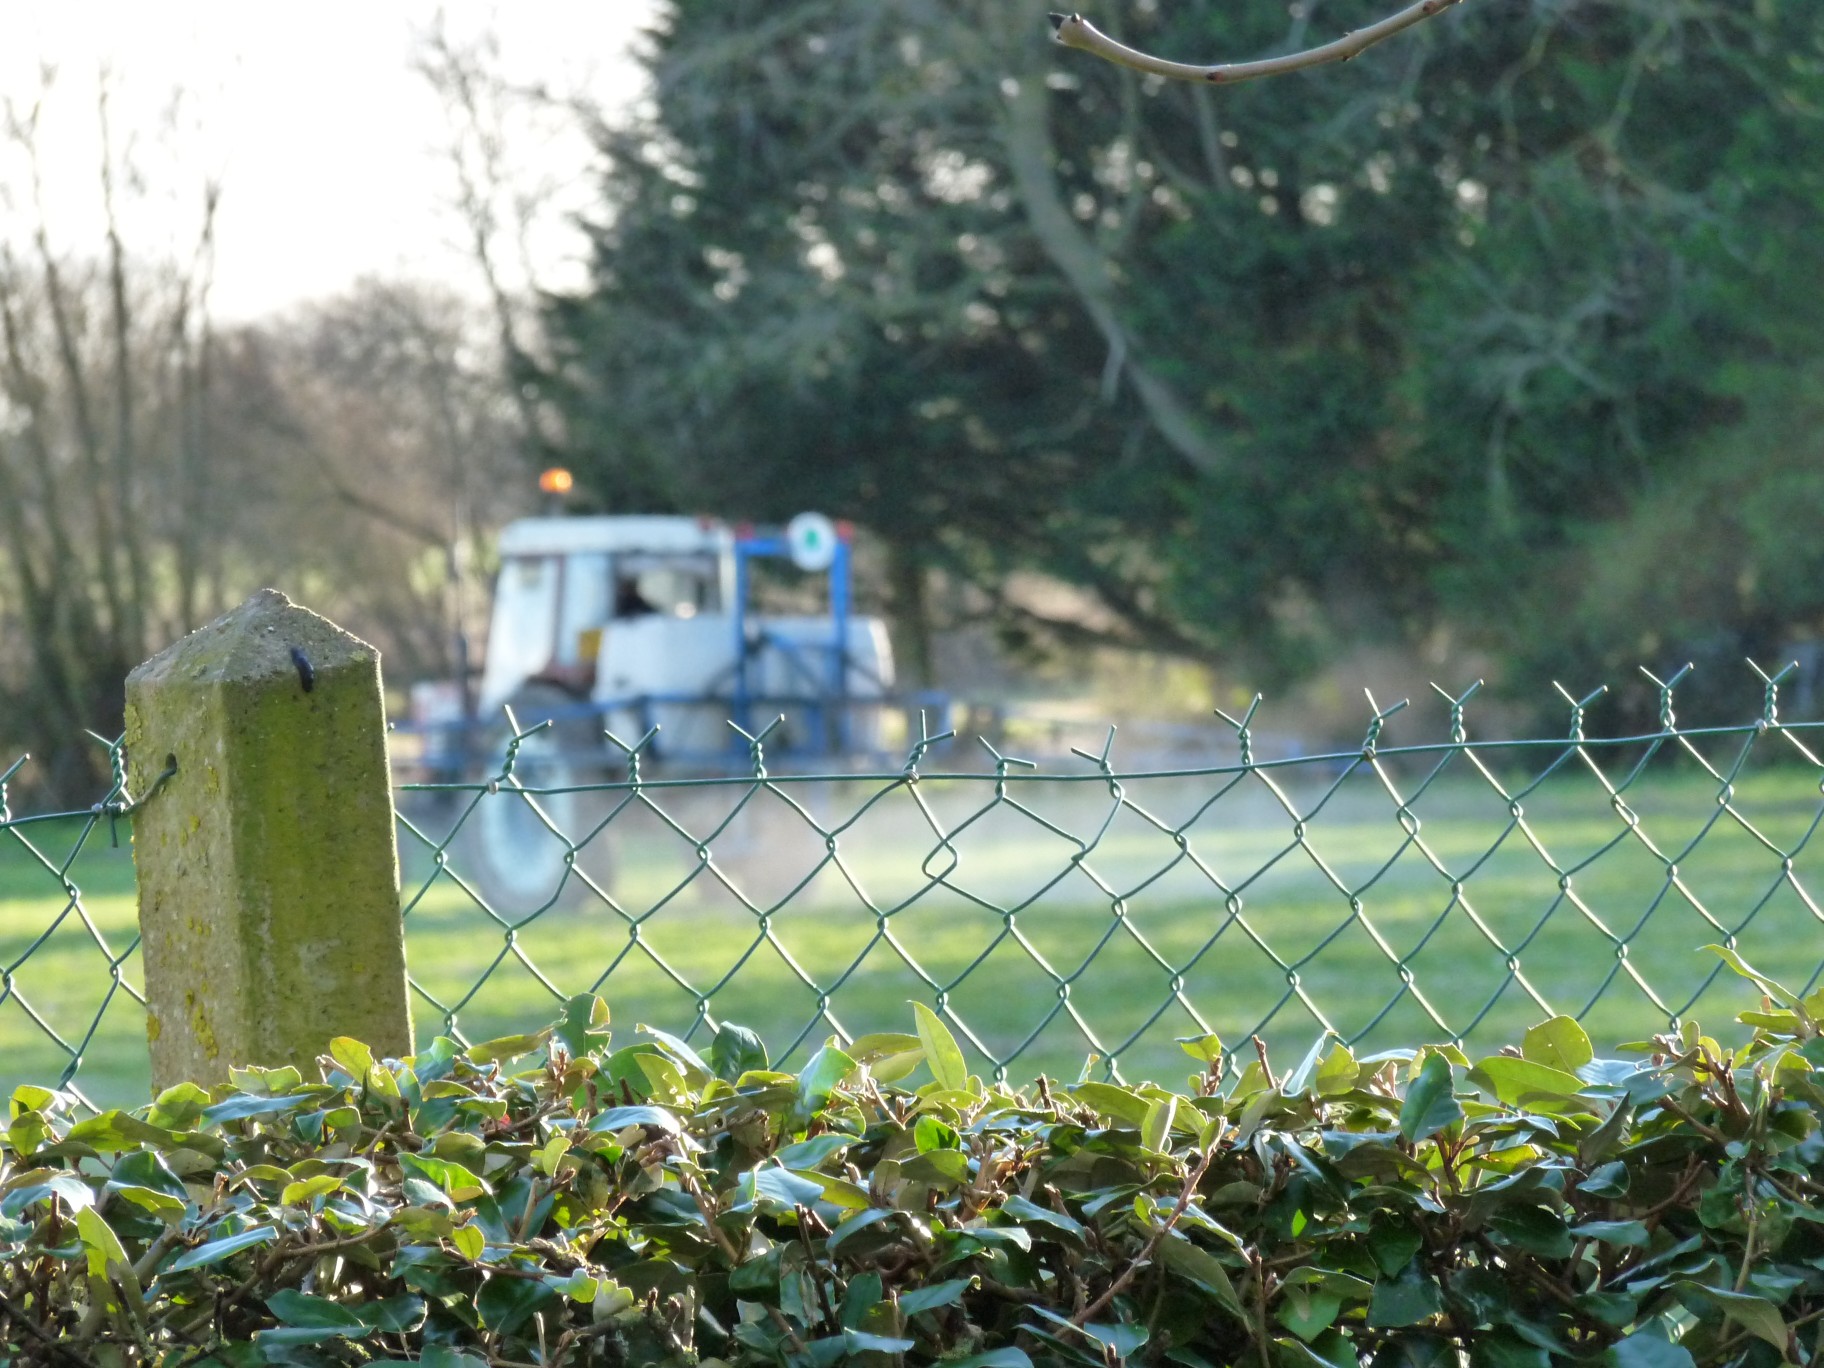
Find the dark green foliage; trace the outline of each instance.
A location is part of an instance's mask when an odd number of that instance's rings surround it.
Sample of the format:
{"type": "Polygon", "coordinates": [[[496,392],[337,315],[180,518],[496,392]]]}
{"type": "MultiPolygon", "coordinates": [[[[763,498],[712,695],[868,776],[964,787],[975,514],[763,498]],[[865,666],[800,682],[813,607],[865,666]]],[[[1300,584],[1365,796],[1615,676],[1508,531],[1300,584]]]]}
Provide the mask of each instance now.
{"type": "MultiPolygon", "coordinates": [[[[580,470],[609,501],[777,518],[809,501],[867,524],[908,564],[943,567],[979,585],[1012,636],[1056,629],[1000,598],[1008,569],[1035,567],[1091,589],[1142,641],[1222,656],[1265,681],[1319,664],[1352,639],[1417,639],[1444,629],[1504,656],[1526,697],[1547,679],[1653,665],[1726,627],[1743,558],[1732,553],[1680,568],[1693,590],[1641,640],[1641,583],[1602,593],[1607,539],[1649,533],[1665,493],[1728,465],[1733,495],[1790,507],[1813,491],[1747,422],[1753,406],[1784,408],[1811,383],[1824,204],[1824,11],[1808,0],[1732,5],[1478,0],[1340,67],[1220,91],[1157,83],[1045,44],[1044,5],[982,0],[875,5],[868,0],[684,0],[651,48],[651,117],[603,136],[610,163],[590,289],[551,305],[552,396],[565,414],[580,470]]],[[[1334,0],[1288,26],[1284,5],[1190,0],[1097,11],[1124,39],[1170,56],[1244,57],[1358,26],[1386,10],[1382,0],[1334,0]]],[[[1727,650],[1792,636],[1824,620],[1816,576],[1767,607],[1727,650]]]]}
{"type": "Polygon", "coordinates": [[[1273,1076],[1265,1058],[1228,1070],[1212,1037],[1184,1042],[1201,1066],[1186,1092],[1091,1082],[1012,1093],[957,1074],[948,1030],[925,1012],[916,1030],[825,1046],[796,1075],[770,1071],[747,1033],[724,1027],[706,1058],[669,1036],[612,1049],[605,1007],[579,998],[551,1030],[462,1050],[440,1039],[411,1061],[377,1061],[355,1041],[337,1041],[315,1085],[291,1071],[247,1070],[213,1094],[180,1086],[145,1108],[71,1123],[57,1094],[26,1086],[13,1095],[0,1180],[0,1351],[15,1363],[136,1364],[827,1364],[944,1363],[979,1368],[1048,1364],[1331,1365],[1608,1363],[1649,1368],[1815,1361],[1824,1317],[1822,992],[1802,1001],[1723,950],[1768,996],[1750,1045],[1731,1052],[1695,1029],[1655,1042],[1650,1063],[1596,1059],[1574,1021],[1554,1017],[1513,1049],[1474,1063],[1449,1046],[1361,1059],[1322,1039],[1290,1075],[1273,1076]],[[926,1064],[939,1076],[914,1092],[894,1085],[926,1064]]]}

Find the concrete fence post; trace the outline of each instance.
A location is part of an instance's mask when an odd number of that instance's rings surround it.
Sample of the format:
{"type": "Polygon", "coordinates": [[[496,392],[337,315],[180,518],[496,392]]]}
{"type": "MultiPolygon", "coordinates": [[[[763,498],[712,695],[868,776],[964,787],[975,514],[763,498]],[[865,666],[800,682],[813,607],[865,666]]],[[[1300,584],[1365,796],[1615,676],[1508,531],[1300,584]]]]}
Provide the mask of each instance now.
{"type": "Polygon", "coordinates": [[[131,793],[144,794],[167,767],[176,770],[133,816],[153,1086],[224,1081],[231,1066],[309,1066],[336,1035],[356,1036],[384,1055],[406,1055],[411,1047],[397,859],[378,654],[373,648],[270,588],[136,668],[127,680],[126,737],[131,793]]]}

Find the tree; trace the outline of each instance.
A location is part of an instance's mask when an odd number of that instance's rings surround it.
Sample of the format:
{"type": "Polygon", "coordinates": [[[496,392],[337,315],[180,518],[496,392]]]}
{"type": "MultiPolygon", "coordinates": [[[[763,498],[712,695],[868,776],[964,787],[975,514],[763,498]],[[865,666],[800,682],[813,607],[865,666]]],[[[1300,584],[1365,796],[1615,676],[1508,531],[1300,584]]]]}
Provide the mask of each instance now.
{"type": "Polygon", "coordinates": [[[228,528],[244,583],[291,583],[309,603],[382,648],[388,682],[398,686],[420,677],[454,677],[485,624],[485,534],[502,520],[528,509],[532,487],[520,464],[523,436],[490,312],[444,289],[398,281],[365,280],[341,296],[226,332],[217,346],[220,386],[211,421],[232,439],[257,487],[228,528]]]}
{"type": "Polygon", "coordinates": [[[219,182],[205,178],[195,185],[186,251],[152,257],[138,256],[128,242],[129,203],[139,178],[135,147],[117,140],[109,112],[115,84],[105,72],[96,87],[98,241],[81,250],[55,240],[47,211],[40,131],[54,72],[39,99],[25,108],[8,98],[0,108],[0,200],[15,231],[0,233],[0,615],[15,649],[0,655],[0,707],[11,739],[40,738],[38,777],[61,795],[83,793],[105,770],[105,756],[81,731],[120,731],[123,675],[195,610],[211,560],[205,534],[223,490],[203,418],[211,363],[207,303],[219,182]]]}
{"type": "MultiPolygon", "coordinates": [[[[1794,0],[1728,13],[1694,0],[1647,7],[1621,0],[1547,6],[1480,0],[1337,68],[1224,90],[1169,84],[1048,47],[1041,7],[958,0],[879,7],[848,0],[758,4],[680,0],[648,49],[654,88],[647,114],[601,135],[607,163],[590,290],[553,301],[547,315],[555,366],[547,382],[585,475],[611,503],[776,517],[811,499],[868,525],[891,548],[900,615],[917,624],[924,571],[935,567],[977,586],[1009,630],[1063,632],[1005,590],[1009,568],[1034,568],[1090,588],[1117,613],[1127,640],[1216,655],[1268,679],[1308,669],[1356,637],[1423,639],[1448,631],[1505,652],[1518,679],[1553,642],[1516,639],[1512,625],[1560,589],[1560,560],[1739,421],[1731,359],[1787,373],[1817,337],[1766,265],[1810,267],[1815,249],[1792,227],[1814,213],[1821,16],[1794,0]]],[[[1117,34],[1156,52],[1272,53],[1380,17],[1366,0],[1315,9],[1205,3],[1130,7],[1117,34]]]]}

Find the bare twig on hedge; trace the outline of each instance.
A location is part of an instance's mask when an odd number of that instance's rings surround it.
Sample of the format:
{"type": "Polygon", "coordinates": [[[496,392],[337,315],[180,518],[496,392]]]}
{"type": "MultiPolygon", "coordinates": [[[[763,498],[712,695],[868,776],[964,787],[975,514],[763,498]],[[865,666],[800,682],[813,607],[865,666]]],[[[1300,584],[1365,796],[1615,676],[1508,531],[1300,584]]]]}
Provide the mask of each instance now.
{"type": "Polygon", "coordinates": [[[1212,1144],[1203,1154],[1185,1182],[1175,1206],[1166,1221],[1153,1232],[1137,1257],[1130,1261],[1122,1272],[1098,1298],[1071,1317],[1071,1323],[1080,1328],[1103,1310],[1134,1278],[1141,1268],[1148,1266],[1159,1245],[1175,1226],[1189,1204],[1215,1156],[1218,1147],[1212,1144]]]}
{"type": "Polygon", "coordinates": [[[1225,84],[1285,74],[1325,64],[1350,60],[1367,48],[1452,7],[1462,0],[1418,0],[1405,8],[1377,22],[1334,41],[1294,53],[1252,61],[1202,65],[1170,61],[1130,48],[1103,34],[1079,14],[1050,14],[1056,42],[1143,73],[1175,80],[1225,84]]]}
{"type": "Polygon", "coordinates": [[[59,1336],[52,1335],[34,1321],[4,1293],[0,1293],[0,1309],[4,1310],[10,1322],[16,1325],[30,1337],[45,1345],[49,1351],[57,1355],[62,1361],[86,1368],[97,1368],[93,1360],[67,1347],[59,1336]]]}

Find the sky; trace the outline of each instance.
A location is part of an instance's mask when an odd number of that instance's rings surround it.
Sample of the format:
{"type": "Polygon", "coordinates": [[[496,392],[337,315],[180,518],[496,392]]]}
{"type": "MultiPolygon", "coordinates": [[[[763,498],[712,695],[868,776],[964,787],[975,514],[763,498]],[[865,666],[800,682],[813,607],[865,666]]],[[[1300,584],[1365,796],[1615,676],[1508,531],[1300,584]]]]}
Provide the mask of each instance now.
{"type": "MultiPolygon", "coordinates": [[[[104,68],[112,74],[115,139],[144,184],[122,188],[132,202],[128,236],[135,244],[192,242],[204,177],[218,174],[222,185],[213,301],[218,321],[242,321],[341,291],[363,274],[408,275],[478,289],[457,216],[447,121],[438,98],[411,64],[421,36],[441,11],[458,39],[492,28],[509,75],[590,92],[609,105],[631,101],[640,89],[628,45],[653,16],[659,0],[526,0],[522,3],[323,0],[305,7],[208,0],[59,0],[0,0],[0,97],[21,117],[41,101],[39,139],[46,211],[56,242],[100,241],[96,80],[104,68]],[[45,65],[57,70],[47,92],[39,76],[45,65]],[[185,92],[171,120],[173,91],[185,92]]],[[[515,168],[538,182],[573,186],[588,164],[586,146],[578,135],[524,146],[515,168]]],[[[0,230],[17,237],[33,220],[29,168],[15,147],[0,151],[0,230]]],[[[571,233],[552,229],[535,241],[540,275],[561,283],[576,246],[571,233]]]]}

